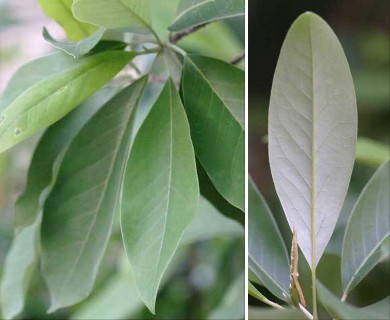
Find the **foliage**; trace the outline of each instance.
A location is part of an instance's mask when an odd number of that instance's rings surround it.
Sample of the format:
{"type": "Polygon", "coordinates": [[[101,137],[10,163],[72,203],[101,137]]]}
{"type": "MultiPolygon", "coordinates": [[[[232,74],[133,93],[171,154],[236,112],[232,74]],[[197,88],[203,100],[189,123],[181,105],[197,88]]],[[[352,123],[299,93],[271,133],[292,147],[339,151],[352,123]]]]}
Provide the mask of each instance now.
{"type": "Polygon", "coordinates": [[[338,286],[343,288],[343,295],[340,300],[326,288],[327,284],[325,280],[334,277],[335,270],[328,266],[325,279],[319,260],[331,260],[326,249],[334,231],[346,196],[354,163],[357,138],[357,113],[354,87],[348,64],[340,44],[330,27],[318,15],[308,12],[298,17],[291,27],[283,44],[274,76],[269,109],[269,160],[275,187],[290,227],[294,232],[290,262],[280,258],[286,250],[277,226],[263,197],[253,184],[249,184],[249,267],[252,274],[250,295],[277,309],[251,308],[249,314],[254,319],[304,318],[317,319],[324,316],[323,306],[332,317],[339,319],[386,319],[389,311],[383,306],[389,298],[367,308],[358,308],[345,303],[348,294],[375,266],[389,258],[389,168],[388,149],[362,138],[356,160],[369,165],[381,165],[366,185],[351,212],[343,239],[339,240],[342,250],[336,258],[341,262],[338,286]],[[302,263],[296,248],[298,244],[310,268],[312,293],[310,298],[306,289],[309,275],[302,263]],[[272,294],[272,298],[258,290],[255,284],[266,287],[272,294]],[[286,289],[289,263],[290,267],[290,293],[286,289]],[[317,305],[317,294],[321,304],[317,305]],[[305,299],[312,305],[307,307],[305,299]],[[298,282],[302,282],[303,292],[298,282]],[[366,152],[375,150],[380,152],[366,152]]]}
{"type": "MultiPolygon", "coordinates": [[[[32,298],[26,295],[39,270],[50,294],[49,313],[60,316],[78,319],[93,317],[97,314],[109,318],[141,316],[150,317],[143,309],[143,303],[153,313],[165,318],[171,315],[156,305],[158,291],[168,290],[167,279],[178,274],[190,253],[205,242],[230,252],[228,257],[244,250],[242,222],[244,215],[244,70],[229,63],[241,50],[221,19],[244,15],[244,1],[234,1],[228,6],[217,0],[205,21],[199,11],[188,8],[204,4],[183,0],[180,4],[173,0],[166,4],[158,1],[139,1],[39,0],[42,10],[64,28],[68,39],[64,42],[54,39],[47,29],[43,28],[43,36],[58,52],[25,64],[15,73],[0,99],[0,152],[12,153],[15,145],[33,136],[41,135],[32,157],[25,190],[15,204],[15,236],[4,265],[0,295],[3,317],[9,319],[17,317],[32,298]],[[218,48],[209,49],[208,37],[218,37],[232,48],[220,58],[218,48]],[[190,41],[196,35],[190,27],[211,22],[219,27],[204,28],[205,37],[190,41]],[[167,29],[179,21],[179,33],[170,34],[167,29]],[[90,294],[94,295],[75,310],[72,306],[85,300],[90,294]],[[186,47],[177,41],[189,34],[186,47]],[[122,250],[118,249],[121,237],[123,241],[122,250]]],[[[215,300],[198,314],[212,318],[234,311],[235,319],[244,318],[244,273],[242,260],[223,272],[227,279],[220,279],[222,291],[215,286],[215,300]]],[[[216,268],[221,262],[215,259],[210,261],[216,268]]]]}

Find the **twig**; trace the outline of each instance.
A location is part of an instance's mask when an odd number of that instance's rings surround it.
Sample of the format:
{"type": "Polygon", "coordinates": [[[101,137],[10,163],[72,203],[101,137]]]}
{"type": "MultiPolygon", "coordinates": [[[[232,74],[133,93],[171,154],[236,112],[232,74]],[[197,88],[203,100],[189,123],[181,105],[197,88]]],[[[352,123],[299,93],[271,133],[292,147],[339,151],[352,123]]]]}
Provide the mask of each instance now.
{"type": "Polygon", "coordinates": [[[230,61],[231,64],[235,65],[239,63],[244,59],[245,59],[245,51],[241,52],[240,54],[230,61]]]}
{"type": "Polygon", "coordinates": [[[189,28],[184,30],[170,35],[169,38],[170,43],[176,43],[182,39],[182,38],[187,36],[193,33],[207,25],[207,23],[203,24],[189,28]]]}

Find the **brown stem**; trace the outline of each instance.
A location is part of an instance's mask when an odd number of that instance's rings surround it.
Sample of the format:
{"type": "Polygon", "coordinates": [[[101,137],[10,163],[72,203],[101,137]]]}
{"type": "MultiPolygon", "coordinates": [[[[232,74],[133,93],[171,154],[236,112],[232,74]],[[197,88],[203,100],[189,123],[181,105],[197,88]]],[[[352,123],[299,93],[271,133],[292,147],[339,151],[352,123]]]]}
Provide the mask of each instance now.
{"type": "Polygon", "coordinates": [[[207,23],[192,27],[176,33],[170,35],[169,40],[172,44],[176,43],[182,39],[182,38],[187,36],[193,33],[207,25],[207,23]]]}
{"type": "Polygon", "coordinates": [[[241,62],[245,57],[245,51],[241,52],[240,54],[230,61],[231,64],[235,65],[241,62]]]}

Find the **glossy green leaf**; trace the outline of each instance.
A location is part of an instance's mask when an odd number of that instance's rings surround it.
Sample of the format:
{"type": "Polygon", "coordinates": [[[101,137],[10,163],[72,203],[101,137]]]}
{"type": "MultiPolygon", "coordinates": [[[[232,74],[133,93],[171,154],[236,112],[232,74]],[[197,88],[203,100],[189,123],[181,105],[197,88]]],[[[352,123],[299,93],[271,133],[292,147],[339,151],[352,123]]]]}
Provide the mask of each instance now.
{"type": "Polygon", "coordinates": [[[169,26],[169,30],[174,31],[179,31],[187,28],[196,26],[218,20],[223,19],[240,16],[245,14],[245,0],[182,0],[179,6],[178,13],[173,23],[169,26]]]}
{"type": "Polygon", "coordinates": [[[112,99],[93,116],[73,140],[64,157],[63,163],[59,170],[57,182],[45,205],[42,226],[42,270],[51,295],[51,303],[50,312],[55,311],[59,308],[71,305],[80,301],[90,294],[110,235],[118,201],[123,173],[132,138],[134,112],[144,88],[145,77],[124,89],[112,99]]]}
{"type": "Polygon", "coordinates": [[[381,314],[384,310],[382,307],[377,310],[363,308],[359,308],[350,305],[341,301],[328,290],[324,285],[317,281],[317,291],[319,299],[324,307],[325,307],[332,317],[336,319],[347,319],[368,320],[366,319],[375,320],[382,320],[388,318],[389,314],[381,314]]]}
{"type": "Polygon", "coordinates": [[[81,21],[90,23],[101,27],[110,28],[130,28],[130,30],[134,32],[139,31],[152,30],[151,23],[150,5],[149,0],[113,0],[109,1],[103,0],[74,0],[72,8],[74,16],[81,21]]]}
{"type": "Polygon", "coordinates": [[[184,69],[182,79],[182,95],[191,128],[191,135],[197,157],[217,189],[229,202],[243,211],[245,206],[245,146],[244,119],[245,109],[244,105],[245,85],[244,72],[236,67],[215,59],[198,56],[185,57],[184,69]]]}
{"type": "Polygon", "coordinates": [[[357,141],[356,150],[356,161],[360,163],[368,165],[374,167],[378,167],[383,163],[390,158],[390,150],[389,145],[378,142],[369,138],[359,137],[357,141]]]}
{"type": "Polygon", "coordinates": [[[389,231],[389,215],[390,209],[389,200],[390,188],[389,161],[386,161],[376,172],[367,184],[360,195],[353,209],[347,225],[344,237],[341,260],[342,279],[344,294],[348,294],[383,257],[388,257],[390,253],[389,231]]]}
{"type": "Polygon", "coordinates": [[[150,310],[154,313],[156,296],[163,275],[175,252],[184,231],[194,217],[198,203],[199,192],[194,153],[190,137],[189,127],[185,112],[173,83],[170,79],[166,84],[161,94],[139,130],[134,142],[128,162],[124,181],[121,211],[121,225],[123,240],[141,298],[150,310]]]}
{"type": "Polygon", "coordinates": [[[5,261],[0,290],[0,298],[2,314],[5,319],[12,319],[20,313],[23,309],[25,301],[25,296],[27,291],[31,276],[36,267],[38,259],[39,243],[39,234],[41,218],[40,214],[34,223],[16,233],[14,237],[12,245],[8,253],[5,261]]]}
{"type": "Polygon", "coordinates": [[[261,319],[272,320],[302,320],[307,319],[303,313],[297,309],[290,308],[286,309],[261,308],[257,307],[248,307],[248,320],[257,320],[261,319]]]}
{"type": "Polygon", "coordinates": [[[56,48],[63,51],[74,58],[78,58],[90,52],[97,44],[101,39],[106,29],[105,28],[101,28],[89,37],[83,39],[76,43],[66,43],[60,42],[52,38],[47,29],[45,27],[43,30],[43,35],[44,39],[54,46],[56,48]]]}
{"type": "Polygon", "coordinates": [[[72,41],[78,41],[94,33],[97,29],[97,27],[86,23],[83,23],[74,18],[71,10],[72,2],[74,0],[37,0],[46,15],[55,20],[58,24],[62,26],[66,33],[68,38],[72,41]]]}
{"type": "Polygon", "coordinates": [[[274,76],[269,109],[269,153],[271,170],[276,189],[291,228],[296,227],[299,245],[306,259],[313,269],[317,265],[329,241],[335,226],[346,195],[353,167],[357,132],[357,115],[355,95],[352,78],[347,61],[339,41],[329,26],[318,15],[311,13],[303,13],[292,25],[283,44],[274,76]]]}
{"type": "Polygon", "coordinates": [[[290,274],[288,253],[277,225],[267,204],[252,180],[250,180],[248,187],[248,263],[250,269],[274,295],[285,301],[289,296],[289,292],[290,274]]]}
{"type": "Polygon", "coordinates": [[[75,61],[60,72],[55,73],[38,82],[27,89],[8,105],[0,114],[0,152],[4,151],[42,129],[52,124],[60,119],[99,89],[122,69],[135,55],[134,53],[118,51],[109,51],[94,55],[75,61]]]}
{"type": "Polygon", "coordinates": [[[27,185],[23,194],[18,198],[15,208],[15,227],[18,229],[22,227],[27,227],[35,221],[52,189],[57,178],[59,167],[68,148],[73,138],[102,105],[106,103],[118,89],[114,86],[108,85],[96,93],[79,107],[72,112],[60,121],[49,127],[40,140],[32,159],[28,174],[27,185]]]}
{"type": "Polygon", "coordinates": [[[194,218],[184,233],[181,242],[181,244],[191,243],[195,241],[202,241],[217,237],[231,237],[244,236],[244,229],[239,223],[222,215],[208,200],[201,196],[199,200],[197,211],[194,218]],[[207,223],[207,228],[205,228],[205,223],[207,223]]]}
{"type": "Polygon", "coordinates": [[[213,320],[225,319],[238,320],[245,318],[245,272],[236,278],[228,288],[224,297],[220,304],[212,311],[208,317],[208,319],[213,320]]]}

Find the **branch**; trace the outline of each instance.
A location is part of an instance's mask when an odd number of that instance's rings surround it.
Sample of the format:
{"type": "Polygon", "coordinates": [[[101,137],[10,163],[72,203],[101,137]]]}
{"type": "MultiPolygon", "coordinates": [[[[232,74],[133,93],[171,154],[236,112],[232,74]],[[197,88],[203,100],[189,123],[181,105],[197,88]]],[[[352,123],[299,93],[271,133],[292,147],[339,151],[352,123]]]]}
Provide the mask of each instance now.
{"type": "Polygon", "coordinates": [[[187,36],[197,31],[207,25],[207,23],[205,23],[203,24],[189,28],[184,30],[170,35],[169,38],[170,43],[176,43],[182,39],[182,38],[187,36]]]}
{"type": "Polygon", "coordinates": [[[245,59],[245,51],[242,52],[236,57],[230,61],[231,64],[235,65],[239,63],[244,59],[245,59]]]}

